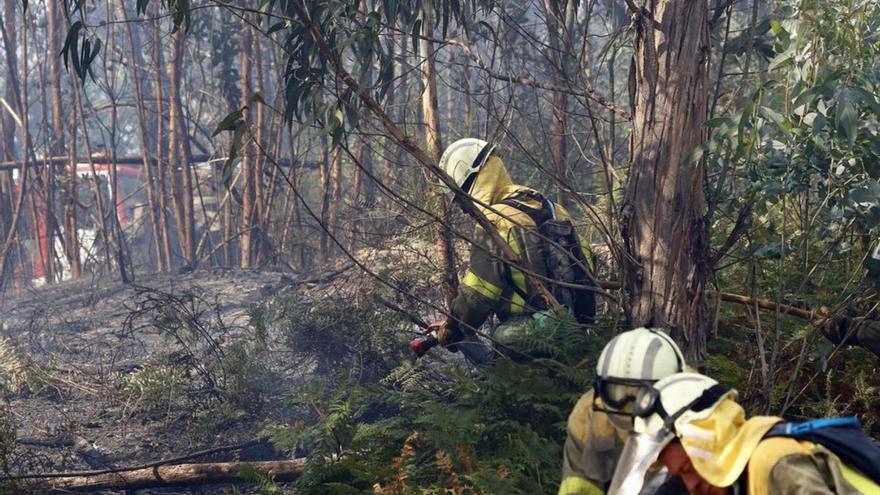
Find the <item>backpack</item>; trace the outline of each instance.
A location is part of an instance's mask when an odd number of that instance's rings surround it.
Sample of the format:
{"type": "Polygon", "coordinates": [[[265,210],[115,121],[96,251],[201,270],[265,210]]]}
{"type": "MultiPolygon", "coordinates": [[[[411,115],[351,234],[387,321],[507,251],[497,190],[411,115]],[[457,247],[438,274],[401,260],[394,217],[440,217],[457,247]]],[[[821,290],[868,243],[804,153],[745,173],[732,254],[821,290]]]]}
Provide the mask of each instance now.
{"type": "Polygon", "coordinates": [[[856,468],[873,481],[880,483],[880,445],[864,432],[857,418],[853,417],[823,418],[800,423],[780,423],[774,426],[764,437],[771,437],[782,436],[796,439],[809,441],[823,446],[840,458],[846,465],[856,468]]]}
{"type": "MultiPolygon", "coordinates": [[[[589,264],[581,246],[575,229],[571,221],[557,218],[555,205],[550,201],[534,191],[523,191],[498,203],[512,207],[528,215],[538,228],[535,242],[525,244],[537,246],[538,253],[526,253],[534,267],[549,279],[569,284],[584,286],[577,288],[547,282],[548,289],[558,302],[568,308],[579,323],[587,325],[593,323],[596,310],[594,283],[588,272],[589,264]],[[540,209],[532,208],[522,202],[523,198],[539,200],[542,205],[540,209]],[[544,266],[534,266],[536,260],[541,260],[536,263],[544,266]]],[[[505,275],[510,286],[526,301],[531,300],[514,282],[509,264],[505,264],[505,275]]]]}

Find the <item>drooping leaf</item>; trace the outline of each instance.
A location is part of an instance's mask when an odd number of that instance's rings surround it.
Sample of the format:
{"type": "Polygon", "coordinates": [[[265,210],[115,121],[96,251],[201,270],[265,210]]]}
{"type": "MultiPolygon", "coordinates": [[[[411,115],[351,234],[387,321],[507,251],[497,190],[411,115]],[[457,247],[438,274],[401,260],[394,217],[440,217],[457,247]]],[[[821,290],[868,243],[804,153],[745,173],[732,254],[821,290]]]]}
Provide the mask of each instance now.
{"type": "Polygon", "coordinates": [[[834,119],[835,117],[835,124],[839,131],[843,133],[847,141],[849,147],[852,148],[855,143],[858,134],[859,114],[853,92],[847,88],[840,92],[836,105],[834,119]]]}
{"type": "Polygon", "coordinates": [[[421,19],[417,19],[414,23],[411,30],[411,34],[413,50],[415,53],[419,53],[422,21],[421,19]]]}
{"type": "Polygon", "coordinates": [[[234,129],[237,122],[242,118],[245,107],[230,113],[225,117],[221,121],[216,127],[211,136],[211,137],[215,137],[222,132],[234,129]]]}

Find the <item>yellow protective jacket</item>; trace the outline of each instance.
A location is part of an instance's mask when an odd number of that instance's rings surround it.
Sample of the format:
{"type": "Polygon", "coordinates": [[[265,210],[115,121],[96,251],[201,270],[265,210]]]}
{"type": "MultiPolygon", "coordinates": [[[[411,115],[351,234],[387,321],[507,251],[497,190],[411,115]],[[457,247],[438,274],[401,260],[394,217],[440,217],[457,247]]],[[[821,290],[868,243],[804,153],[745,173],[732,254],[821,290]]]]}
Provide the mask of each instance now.
{"type": "Polygon", "coordinates": [[[603,495],[610,482],[625,442],[627,433],[615,427],[607,414],[593,409],[594,393],[592,389],[581,396],[568,418],[567,427],[567,436],[564,447],[562,479],[558,495],[603,495]]]}
{"type": "Polygon", "coordinates": [[[880,486],[856,470],[842,463],[838,457],[820,445],[787,437],[772,437],[762,440],[756,447],[749,460],[745,482],[747,495],[832,495],[880,494],[880,486]]]}
{"type": "MultiPolygon", "coordinates": [[[[478,226],[474,237],[475,245],[471,249],[469,267],[463,278],[459,292],[453,302],[451,310],[452,317],[447,324],[451,330],[460,330],[468,335],[479,328],[492,313],[502,321],[517,316],[525,316],[543,308],[542,302],[527,286],[523,272],[500,261],[504,258],[486,232],[478,226]],[[524,299],[514,288],[511,281],[528,297],[524,299]]],[[[499,202],[513,198],[529,208],[539,209],[543,206],[535,199],[519,198],[525,193],[535,193],[533,189],[513,184],[501,159],[493,154],[479,173],[470,191],[479,207],[500,235],[518,256],[523,251],[522,247],[527,241],[522,229],[536,229],[535,223],[527,214],[512,206],[499,202]]],[[[522,265],[535,272],[546,276],[546,268],[539,264],[531,265],[524,259],[522,265]]],[[[555,204],[557,218],[568,219],[570,215],[560,206],[555,204]]]]}

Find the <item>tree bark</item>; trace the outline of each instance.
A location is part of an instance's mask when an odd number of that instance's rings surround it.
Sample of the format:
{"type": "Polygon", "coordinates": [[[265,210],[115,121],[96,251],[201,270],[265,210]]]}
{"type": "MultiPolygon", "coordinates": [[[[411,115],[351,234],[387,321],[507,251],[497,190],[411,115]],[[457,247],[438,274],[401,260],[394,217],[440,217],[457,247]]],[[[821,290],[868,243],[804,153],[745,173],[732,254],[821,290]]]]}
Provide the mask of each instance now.
{"type": "Polygon", "coordinates": [[[654,0],[648,3],[650,10],[642,13],[636,29],[634,65],[634,106],[630,169],[622,212],[622,233],[627,253],[623,261],[628,299],[628,315],[633,326],[658,326],[666,328],[681,345],[689,359],[700,359],[705,356],[708,315],[703,293],[709,271],[706,232],[701,212],[704,200],[702,188],[704,169],[702,161],[692,155],[704,140],[703,124],[708,110],[708,56],[710,51],[706,2],[686,2],[671,0],[654,0]]]}
{"type": "MultiPolygon", "coordinates": [[[[63,121],[63,110],[61,98],[61,83],[59,65],[59,57],[48,57],[49,84],[51,103],[51,135],[49,139],[51,155],[63,155],[65,147],[65,131],[63,121]]],[[[51,166],[46,166],[46,199],[48,214],[46,219],[49,227],[49,248],[48,252],[50,263],[50,280],[55,278],[54,262],[55,256],[53,233],[56,229],[54,218],[55,168],[51,166]]],[[[47,2],[46,6],[47,24],[47,51],[51,53],[58,44],[60,18],[56,2],[47,2]]],[[[71,253],[67,252],[67,258],[72,259],[71,253]]],[[[71,235],[77,235],[74,231],[71,235]]]]}
{"type": "Polygon", "coordinates": [[[331,248],[330,235],[336,235],[334,231],[335,227],[337,214],[341,198],[342,164],[342,148],[338,145],[333,152],[333,157],[323,179],[324,191],[322,202],[322,221],[324,225],[322,232],[322,252],[323,260],[326,261],[331,258],[331,248]]]}
{"type": "MultiPolygon", "coordinates": [[[[570,206],[569,194],[566,189],[568,170],[566,159],[567,151],[567,117],[568,95],[560,91],[554,91],[551,96],[552,116],[552,141],[551,145],[553,161],[553,172],[559,203],[566,207],[570,206]]],[[[550,54],[549,55],[553,77],[553,84],[558,87],[565,87],[567,83],[563,38],[565,26],[560,1],[544,0],[544,7],[550,54]]]]}
{"type": "MultiPolygon", "coordinates": [[[[166,145],[166,135],[164,131],[164,117],[163,112],[164,102],[162,73],[163,61],[161,37],[158,20],[153,21],[152,38],[153,51],[152,55],[155,77],[156,107],[156,132],[157,186],[160,230],[162,231],[162,248],[165,259],[165,269],[170,270],[174,265],[173,251],[171,245],[171,231],[168,220],[169,208],[169,200],[166,185],[166,180],[169,163],[166,159],[165,153],[166,145]]],[[[159,9],[158,2],[154,4],[153,14],[155,18],[159,19],[159,9]]]]}
{"type": "MultiPolygon", "coordinates": [[[[22,153],[24,157],[19,176],[18,192],[4,238],[3,244],[0,250],[0,288],[5,287],[7,280],[7,261],[13,245],[18,230],[27,189],[29,187],[28,176],[27,152],[22,153]]],[[[18,75],[17,68],[17,60],[13,44],[15,39],[15,3],[11,0],[6,0],[4,6],[5,16],[1,27],[9,79],[6,85],[7,100],[15,102],[19,101],[17,93],[14,89],[18,75]]],[[[14,141],[14,123],[11,118],[6,120],[4,142],[4,148],[7,155],[14,157],[15,152],[14,141]]],[[[9,186],[10,190],[14,189],[14,182],[9,179],[9,186]]],[[[23,130],[25,138],[27,130],[23,130]]]]}
{"type": "Polygon", "coordinates": [[[187,156],[188,142],[188,134],[184,126],[184,120],[182,116],[182,103],[180,92],[182,72],[181,67],[183,54],[181,38],[184,32],[179,30],[171,35],[171,59],[168,65],[169,91],[169,142],[168,155],[171,168],[171,180],[180,245],[183,258],[188,263],[193,260],[194,240],[194,225],[192,184],[190,172],[191,167],[187,156]]]}
{"type": "Polygon", "coordinates": [[[139,136],[141,143],[141,153],[146,181],[146,191],[149,213],[149,218],[152,234],[153,247],[156,257],[156,271],[165,271],[168,267],[163,255],[163,234],[160,228],[157,195],[157,187],[154,175],[153,164],[149,157],[150,142],[148,121],[144,105],[144,90],[142,86],[142,81],[147,81],[146,77],[142,78],[140,68],[142,60],[136,47],[140,47],[134,26],[130,23],[124,4],[120,3],[118,8],[126,25],[129,44],[129,51],[133,85],[135,93],[135,103],[137,111],[139,136]]]}
{"type": "Polygon", "coordinates": [[[71,165],[68,171],[67,200],[65,203],[65,224],[67,248],[71,265],[71,274],[73,278],[79,278],[82,274],[82,261],[80,255],[80,247],[77,216],[78,206],[77,198],[78,190],[78,182],[79,178],[76,169],[76,153],[77,149],[76,142],[77,116],[75,112],[71,112],[70,133],[71,139],[69,149],[68,161],[71,165]]]}
{"type": "MultiPolygon", "coordinates": [[[[422,111],[426,146],[425,150],[435,163],[439,164],[443,147],[439,116],[434,45],[432,40],[434,27],[429,13],[425,10],[422,27],[424,38],[420,44],[422,60],[421,67],[421,74],[423,86],[422,99],[422,111]]],[[[437,205],[438,216],[444,220],[436,226],[438,257],[443,268],[444,292],[447,307],[451,307],[458,290],[458,282],[452,232],[449,223],[449,204],[445,197],[438,191],[433,176],[425,170],[431,202],[437,205]]]]}
{"type": "MultiPolygon", "coordinates": [[[[256,180],[255,165],[252,154],[253,146],[245,145],[241,151],[242,189],[242,211],[240,241],[240,268],[250,268],[253,261],[255,248],[253,227],[256,216],[256,191],[255,184],[256,180]]],[[[250,85],[252,39],[251,32],[246,23],[243,23],[242,45],[240,56],[240,107],[248,107],[251,90],[250,85]]],[[[250,117],[251,113],[249,109],[244,112],[244,119],[249,125],[253,124],[250,117]]]]}

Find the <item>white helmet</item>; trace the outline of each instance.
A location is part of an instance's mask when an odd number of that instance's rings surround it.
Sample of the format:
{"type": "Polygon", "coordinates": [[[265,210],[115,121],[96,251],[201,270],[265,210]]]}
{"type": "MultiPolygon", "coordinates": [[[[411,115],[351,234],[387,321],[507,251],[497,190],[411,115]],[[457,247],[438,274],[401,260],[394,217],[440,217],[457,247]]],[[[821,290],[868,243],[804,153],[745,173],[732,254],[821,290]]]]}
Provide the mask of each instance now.
{"type": "Polygon", "coordinates": [[[464,138],[456,141],[447,147],[440,159],[440,167],[467,193],[477,173],[486,162],[495,147],[487,142],[476,138],[464,138]]]}
{"type": "Polygon", "coordinates": [[[708,416],[713,410],[715,405],[724,398],[737,398],[737,392],[706,376],[696,373],[685,372],[674,374],[660,380],[651,387],[645,387],[641,389],[635,402],[634,409],[635,420],[634,429],[637,433],[647,433],[656,434],[661,432],[674,433],[677,425],[698,421],[708,416]]]}
{"type": "MultiPolygon", "coordinates": [[[[627,495],[641,493],[647,473],[665,447],[675,438],[683,434],[696,435],[705,440],[712,433],[699,431],[691,423],[709,417],[724,398],[736,398],[736,392],[708,377],[696,373],[684,372],[674,374],[661,379],[652,386],[645,386],[640,389],[633,408],[635,418],[634,433],[629,436],[620,456],[608,491],[608,495],[627,495]]],[[[704,455],[712,455],[709,451],[703,450],[704,455]]]]}
{"type": "Polygon", "coordinates": [[[606,405],[615,410],[622,411],[635,400],[639,388],[643,385],[653,383],[672,374],[684,371],[685,367],[684,356],[676,344],[666,333],[658,329],[639,328],[618,334],[605,346],[597,362],[596,372],[595,395],[603,400],[606,405]]]}

